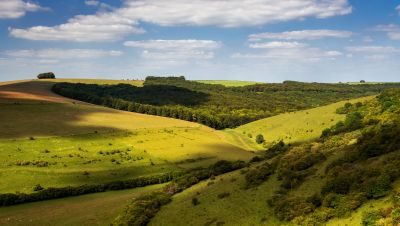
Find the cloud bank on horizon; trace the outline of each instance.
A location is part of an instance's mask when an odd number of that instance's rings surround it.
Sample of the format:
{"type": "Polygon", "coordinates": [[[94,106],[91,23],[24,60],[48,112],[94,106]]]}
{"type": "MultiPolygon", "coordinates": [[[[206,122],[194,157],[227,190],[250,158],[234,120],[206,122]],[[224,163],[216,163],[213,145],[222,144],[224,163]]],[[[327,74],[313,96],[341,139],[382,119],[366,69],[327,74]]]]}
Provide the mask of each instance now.
{"type": "Polygon", "coordinates": [[[383,3],[378,0],[365,2],[345,0],[296,0],[286,1],[264,0],[169,0],[123,0],[119,1],[103,0],[68,1],[26,0],[8,0],[0,2],[0,81],[32,77],[36,73],[44,71],[53,71],[66,77],[142,78],[147,75],[184,75],[193,79],[234,79],[272,82],[289,80],[338,82],[364,79],[372,81],[397,81],[400,68],[396,60],[400,55],[400,24],[396,23],[400,18],[400,5],[392,2],[383,3]],[[365,17],[372,9],[374,13],[374,17],[365,17]]]}

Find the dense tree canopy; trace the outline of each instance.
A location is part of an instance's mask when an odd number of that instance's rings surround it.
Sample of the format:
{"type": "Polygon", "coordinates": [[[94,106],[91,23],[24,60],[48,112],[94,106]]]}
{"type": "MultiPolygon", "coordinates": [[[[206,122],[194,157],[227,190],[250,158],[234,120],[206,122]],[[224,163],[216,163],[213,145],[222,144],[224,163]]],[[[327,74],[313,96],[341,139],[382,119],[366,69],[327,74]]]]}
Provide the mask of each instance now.
{"type": "Polygon", "coordinates": [[[109,85],[77,84],[59,83],[52,88],[57,93],[69,97],[122,110],[181,119],[200,123],[218,129],[231,128],[280,113],[293,111],[315,107],[335,102],[340,100],[375,94],[387,88],[400,86],[400,84],[372,84],[358,85],[336,84],[304,83],[289,81],[277,84],[259,84],[241,87],[226,87],[221,85],[205,84],[186,80],[182,77],[147,77],[143,87],[137,87],[127,84],[109,85]]]}

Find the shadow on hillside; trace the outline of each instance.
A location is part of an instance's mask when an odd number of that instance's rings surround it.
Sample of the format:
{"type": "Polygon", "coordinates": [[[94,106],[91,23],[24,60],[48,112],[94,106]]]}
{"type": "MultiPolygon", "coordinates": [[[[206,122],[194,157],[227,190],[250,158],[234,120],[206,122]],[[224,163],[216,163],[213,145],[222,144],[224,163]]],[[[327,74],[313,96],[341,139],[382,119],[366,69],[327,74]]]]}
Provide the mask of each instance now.
{"type": "Polygon", "coordinates": [[[52,82],[46,82],[28,81],[0,86],[0,139],[23,138],[39,136],[52,136],[81,134],[110,131],[120,131],[112,126],[89,126],[77,123],[84,123],[87,116],[97,113],[112,113],[113,110],[105,108],[93,106],[93,105],[65,98],[51,92],[52,82]]]}

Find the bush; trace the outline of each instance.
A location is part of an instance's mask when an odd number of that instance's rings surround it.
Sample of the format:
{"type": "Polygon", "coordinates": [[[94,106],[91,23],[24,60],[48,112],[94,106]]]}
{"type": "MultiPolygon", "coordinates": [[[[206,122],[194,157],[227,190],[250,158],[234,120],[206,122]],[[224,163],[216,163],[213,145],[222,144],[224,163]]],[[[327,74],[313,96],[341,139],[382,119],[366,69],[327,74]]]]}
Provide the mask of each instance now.
{"type": "Polygon", "coordinates": [[[38,79],[54,79],[56,78],[54,73],[52,72],[48,72],[46,73],[42,73],[37,76],[38,79]]]}
{"type": "Polygon", "coordinates": [[[37,184],[34,188],[33,190],[36,191],[40,191],[44,189],[40,184],[37,184]]]}
{"type": "Polygon", "coordinates": [[[219,194],[216,196],[220,199],[222,199],[230,196],[230,193],[228,192],[224,192],[219,194]]]}
{"type": "Polygon", "coordinates": [[[257,144],[261,144],[265,142],[265,140],[263,136],[263,135],[260,134],[256,136],[256,142],[257,144]]]}
{"type": "Polygon", "coordinates": [[[199,204],[199,200],[195,197],[193,198],[192,199],[192,205],[196,206],[197,205],[199,204]]]}
{"type": "Polygon", "coordinates": [[[372,211],[364,212],[362,218],[362,225],[365,226],[376,226],[376,222],[380,219],[382,218],[382,217],[379,212],[380,211],[374,210],[372,211]]]}
{"type": "Polygon", "coordinates": [[[246,188],[253,187],[257,186],[261,184],[268,179],[268,177],[274,173],[274,170],[272,166],[268,163],[264,163],[262,166],[257,169],[253,169],[248,171],[245,176],[246,184],[246,188]]]}
{"type": "Polygon", "coordinates": [[[392,219],[393,225],[399,225],[400,223],[400,208],[397,208],[393,210],[392,213],[392,219]]]}

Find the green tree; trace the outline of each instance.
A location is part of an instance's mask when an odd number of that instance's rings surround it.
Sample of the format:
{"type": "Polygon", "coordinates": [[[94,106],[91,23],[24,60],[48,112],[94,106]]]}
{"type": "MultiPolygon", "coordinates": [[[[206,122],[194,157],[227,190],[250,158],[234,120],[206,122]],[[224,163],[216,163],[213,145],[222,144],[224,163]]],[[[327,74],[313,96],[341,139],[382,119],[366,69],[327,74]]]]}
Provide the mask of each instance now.
{"type": "Polygon", "coordinates": [[[263,135],[260,134],[256,136],[256,142],[257,144],[261,144],[265,142],[265,140],[263,136],[263,135]]]}

